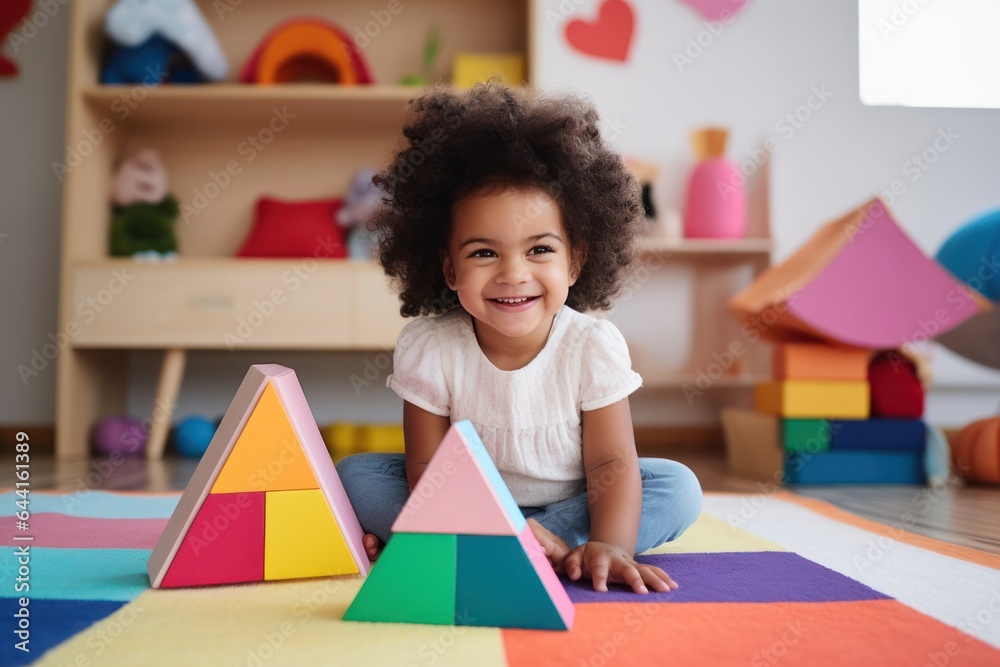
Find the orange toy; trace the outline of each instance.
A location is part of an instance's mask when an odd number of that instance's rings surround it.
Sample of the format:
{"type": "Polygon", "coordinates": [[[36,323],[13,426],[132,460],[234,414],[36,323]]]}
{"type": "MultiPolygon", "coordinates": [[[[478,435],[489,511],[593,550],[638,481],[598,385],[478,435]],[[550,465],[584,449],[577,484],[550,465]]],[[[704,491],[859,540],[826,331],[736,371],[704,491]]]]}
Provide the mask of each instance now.
{"type": "Polygon", "coordinates": [[[868,380],[868,362],[870,354],[868,350],[853,348],[843,348],[821,343],[788,343],[775,346],[772,362],[774,379],[853,380],[868,380]]]}
{"type": "Polygon", "coordinates": [[[298,82],[325,82],[343,85],[367,84],[373,82],[368,69],[348,36],[334,24],[315,18],[302,18],[285,22],[274,29],[265,37],[251,55],[240,74],[240,80],[247,83],[272,84],[298,82]]]}
{"type": "Polygon", "coordinates": [[[977,421],[968,425],[959,432],[952,442],[952,460],[955,468],[960,475],[968,480],[991,483],[1000,483],[1000,416],[977,421]]]}

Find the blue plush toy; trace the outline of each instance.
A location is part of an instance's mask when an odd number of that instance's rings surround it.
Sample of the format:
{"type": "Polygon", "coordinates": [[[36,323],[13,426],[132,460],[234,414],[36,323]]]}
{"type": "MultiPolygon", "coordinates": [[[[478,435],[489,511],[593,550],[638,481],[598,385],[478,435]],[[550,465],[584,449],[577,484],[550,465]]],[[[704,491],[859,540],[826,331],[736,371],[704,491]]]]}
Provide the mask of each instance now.
{"type": "Polygon", "coordinates": [[[228,71],[228,63],[219,43],[194,0],[117,0],[105,15],[105,32],[116,46],[102,70],[101,82],[109,84],[143,83],[152,86],[165,81],[172,83],[198,83],[206,80],[223,81],[228,71]]]}

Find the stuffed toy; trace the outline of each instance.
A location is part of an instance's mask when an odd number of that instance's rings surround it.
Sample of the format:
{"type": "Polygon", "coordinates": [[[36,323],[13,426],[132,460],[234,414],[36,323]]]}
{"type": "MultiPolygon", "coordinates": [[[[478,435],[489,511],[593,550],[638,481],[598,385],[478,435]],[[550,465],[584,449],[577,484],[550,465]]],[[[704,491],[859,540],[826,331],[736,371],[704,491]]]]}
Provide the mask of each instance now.
{"type": "Polygon", "coordinates": [[[174,82],[190,82],[199,77],[212,81],[223,81],[228,74],[228,61],[209,25],[193,0],[117,0],[105,15],[105,33],[120,49],[113,53],[101,78],[106,83],[146,83],[150,78],[174,82]],[[171,73],[170,66],[178,61],[175,50],[183,54],[193,65],[193,69],[184,66],[171,73]]]}
{"type": "Polygon", "coordinates": [[[365,168],[358,171],[353,178],[351,186],[344,200],[344,204],[337,216],[338,223],[348,231],[348,256],[353,259],[371,259],[374,246],[374,233],[367,228],[367,224],[382,203],[383,195],[381,190],[373,181],[375,173],[371,168],[365,168]]]}
{"type": "Polygon", "coordinates": [[[177,242],[174,231],[174,222],[179,212],[178,200],[167,193],[167,180],[165,168],[156,150],[147,148],[139,150],[122,161],[111,178],[110,191],[112,214],[109,251],[112,256],[136,256],[158,258],[162,255],[169,256],[177,252],[177,242]]]}

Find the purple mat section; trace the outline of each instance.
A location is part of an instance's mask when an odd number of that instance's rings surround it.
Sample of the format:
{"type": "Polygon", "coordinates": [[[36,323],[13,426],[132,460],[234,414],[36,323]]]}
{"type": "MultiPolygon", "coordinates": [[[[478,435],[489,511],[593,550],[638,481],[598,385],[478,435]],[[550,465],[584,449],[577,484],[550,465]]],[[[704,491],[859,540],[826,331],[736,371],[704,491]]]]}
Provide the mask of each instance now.
{"type": "Polygon", "coordinates": [[[790,552],[764,552],[673,554],[642,556],[636,558],[637,562],[659,566],[679,584],[679,588],[669,593],[636,594],[624,586],[611,585],[608,592],[595,592],[590,581],[571,582],[563,577],[562,581],[573,603],[628,602],[644,603],[655,602],[816,602],[873,600],[891,598],[856,581],[790,552]]]}

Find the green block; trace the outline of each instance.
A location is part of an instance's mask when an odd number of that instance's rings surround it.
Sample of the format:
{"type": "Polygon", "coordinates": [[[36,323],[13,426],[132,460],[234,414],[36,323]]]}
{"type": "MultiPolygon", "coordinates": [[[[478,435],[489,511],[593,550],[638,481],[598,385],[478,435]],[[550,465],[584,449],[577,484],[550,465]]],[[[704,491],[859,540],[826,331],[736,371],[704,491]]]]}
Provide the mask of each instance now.
{"type": "Polygon", "coordinates": [[[458,535],[457,588],[455,610],[455,624],[493,627],[566,630],[566,626],[543,584],[516,536],[458,535]]]}
{"type": "Polygon", "coordinates": [[[828,450],[830,446],[831,434],[830,424],[829,420],[809,419],[787,419],[782,422],[782,438],[785,450],[792,452],[803,452],[814,453],[828,450]]]}
{"type": "Polygon", "coordinates": [[[455,613],[457,544],[457,535],[413,533],[394,533],[373,565],[361,589],[344,616],[344,620],[416,623],[454,625],[455,613]]]}

